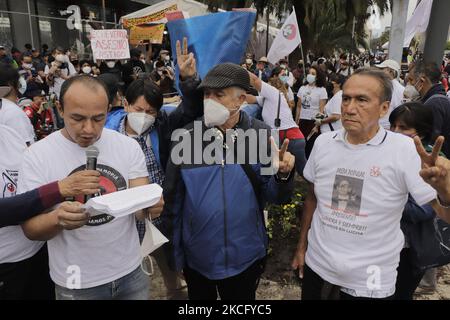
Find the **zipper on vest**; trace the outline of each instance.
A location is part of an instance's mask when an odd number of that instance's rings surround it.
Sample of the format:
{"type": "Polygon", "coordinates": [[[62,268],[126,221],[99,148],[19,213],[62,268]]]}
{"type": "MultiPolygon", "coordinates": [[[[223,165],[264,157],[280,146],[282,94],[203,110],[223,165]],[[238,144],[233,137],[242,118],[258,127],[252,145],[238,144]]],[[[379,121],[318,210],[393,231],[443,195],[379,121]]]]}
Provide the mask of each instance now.
{"type": "Polygon", "coordinates": [[[221,171],[222,181],[222,191],[224,210],[224,244],[225,248],[224,253],[225,251],[225,267],[227,271],[228,269],[228,262],[227,243],[227,208],[226,203],[225,192],[224,173],[225,161],[226,160],[222,159],[221,171]]]}

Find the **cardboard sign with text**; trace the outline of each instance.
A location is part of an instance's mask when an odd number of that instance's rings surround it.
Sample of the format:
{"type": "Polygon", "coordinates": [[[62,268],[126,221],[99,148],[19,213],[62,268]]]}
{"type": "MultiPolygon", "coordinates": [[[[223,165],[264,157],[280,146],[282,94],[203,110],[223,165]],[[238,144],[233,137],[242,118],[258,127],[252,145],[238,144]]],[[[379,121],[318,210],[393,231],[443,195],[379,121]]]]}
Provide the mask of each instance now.
{"type": "Polygon", "coordinates": [[[130,43],[134,45],[143,42],[148,42],[152,44],[162,44],[164,32],[165,24],[160,24],[158,25],[143,25],[134,27],[130,31],[130,43]]]}
{"type": "Polygon", "coordinates": [[[126,30],[113,29],[109,30],[91,30],[91,44],[93,55],[95,60],[113,60],[130,59],[130,52],[128,40],[127,31],[126,30]]]}

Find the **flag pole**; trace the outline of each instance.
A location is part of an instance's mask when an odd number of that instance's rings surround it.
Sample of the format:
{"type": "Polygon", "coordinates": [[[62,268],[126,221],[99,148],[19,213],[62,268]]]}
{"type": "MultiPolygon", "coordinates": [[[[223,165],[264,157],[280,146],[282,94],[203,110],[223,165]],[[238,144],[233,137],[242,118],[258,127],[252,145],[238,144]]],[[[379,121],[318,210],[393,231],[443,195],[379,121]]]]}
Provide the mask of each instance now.
{"type": "MultiPolygon", "coordinates": [[[[302,58],[303,62],[303,69],[304,73],[303,78],[303,82],[304,82],[306,78],[305,79],[306,75],[306,69],[305,65],[306,61],[304,57],[303,47],[302,45],[302,41],[301,41],[299,46],[300,48],[302,58]]],[[[293,6],[293,10],[295,13],[295,6],[293,6]]],[[[299,25],[297,20],[297,26],[299,25]]],[[[300,32],[300,29],[297,31],[300,32]]],[[[302,84],[303,86],[303,83],[302,84]]]]}

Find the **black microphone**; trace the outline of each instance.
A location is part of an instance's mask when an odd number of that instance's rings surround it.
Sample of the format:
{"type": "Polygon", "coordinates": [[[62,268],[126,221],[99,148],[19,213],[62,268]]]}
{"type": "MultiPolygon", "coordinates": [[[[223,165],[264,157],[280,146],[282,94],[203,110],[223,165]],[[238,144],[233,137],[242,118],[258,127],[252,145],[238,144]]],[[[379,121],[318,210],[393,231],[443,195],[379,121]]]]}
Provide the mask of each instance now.
{"type": "MultiPolygon", "coordinates": [[[[97,164],[97,158],[99,154],[99,152],[98,148],[92,145],[86,149],[86,170],[96,170],[97,164]]],[[[96,195],[85,195],[84,199],[85,203],[91,198],[95,196],[96,195]]]]}

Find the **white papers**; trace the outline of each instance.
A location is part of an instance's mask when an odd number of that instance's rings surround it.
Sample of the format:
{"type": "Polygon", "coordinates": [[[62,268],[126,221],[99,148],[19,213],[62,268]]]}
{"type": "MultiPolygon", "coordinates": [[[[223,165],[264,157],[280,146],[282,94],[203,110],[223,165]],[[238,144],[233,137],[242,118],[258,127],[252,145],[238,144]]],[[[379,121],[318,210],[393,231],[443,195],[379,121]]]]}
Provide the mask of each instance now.
{"type": "Polygon", "coordinates": [[[84,206],[89,214],[90,213],[92,217],[99,214],[108,214],[116,217],[122,217],[136,212],[136,211],[150,207],[158,203],[162,195],[162,189],[157,183],[143,186],[128,189],[89,199],[84,206]]]}

